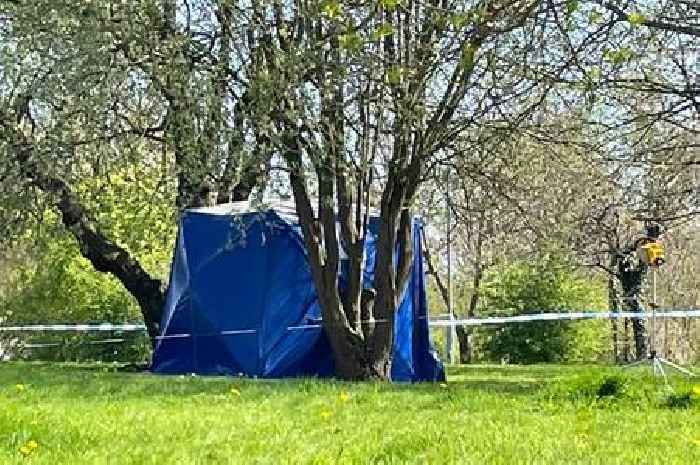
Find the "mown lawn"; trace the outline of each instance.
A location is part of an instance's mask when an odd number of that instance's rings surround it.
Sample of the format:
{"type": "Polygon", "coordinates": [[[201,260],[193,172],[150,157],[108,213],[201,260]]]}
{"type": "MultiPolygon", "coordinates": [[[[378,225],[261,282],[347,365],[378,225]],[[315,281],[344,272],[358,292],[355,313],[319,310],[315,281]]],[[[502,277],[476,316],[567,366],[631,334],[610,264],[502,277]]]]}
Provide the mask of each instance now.
{"type": "Polygon", "coordinates": [[[670,397],[639,371],[621,375],[617,368],[567,366],[501,367],[492,366],[452,367],[447,385],[392,385],[309,380],[271,381],[192,377],[169,377],[111,371],[105,368],[4,363],[0,364],[0,464],[257,464],[550,464],[670,464],[687,465],[700,464],[700,391],[700,386],[676,380],[676,396],[670,397]]]}

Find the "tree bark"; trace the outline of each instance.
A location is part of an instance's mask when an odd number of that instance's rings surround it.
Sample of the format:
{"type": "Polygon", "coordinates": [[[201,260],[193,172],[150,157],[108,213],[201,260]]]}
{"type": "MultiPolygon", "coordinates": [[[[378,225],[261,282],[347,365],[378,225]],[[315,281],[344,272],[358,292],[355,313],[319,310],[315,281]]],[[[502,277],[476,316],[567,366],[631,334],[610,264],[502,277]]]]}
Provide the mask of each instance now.
{"type": "MultiPolygon", "coordinates": [[[[619,313],[618,299],[617,292],[615,288],[615,280],[613,276],[608,276],[608,307],[610,312],[615,313],[619,313]]],[[[618,322],[616,318],[612,318],[610,322],[611,326],[613,360],[617,363],[621,362],[620,354],[618,349],[619,339],[618,322]]]]}
{"type": "MultiPolygon", "coordinates": [[[[619,304],[619,296],[615,284],[616,276],[612,274],[608,274],[608,307],[610,312],[617,313],[620,311],[619,304]]],[[[618,364],[621,360],[621,355],[619,349],[619,321],[615,318],[610,319],[611,326],[613,359],[618,364]]],[[[618,266],[619,257],[611,253],[608,270],[615,270],[618,266]]]]}
{"type": "MultiPolygon", "coordinates": [[[[457,334],[459,341],[460,363],[464,364],[468,364],[472,362],[473,354],[471,339],[471,331],[469,328],[461,326],[457,326],[457,334]]],[[[474,317],[479,300],[480,286],[482,280],[483,274],[480,263],[476,263],[474,269],[474,274],[472,282],[472,291],[467,312],[467,318],[472,318],[474,317]]]]}
{"type": "MultiPolygon", "coordinates": [[[[403,207],[409,193],[409,183],[411,179],[407,175],[406,170],[398,169],[396,165],[392,165],[382,197],[379,231],[376,244],[376,258],[374,271],[376,295],[374,306],[375,317],[377,324],[368,342],[367,350],[370,367],[374,376],[389,380],[391,371],[391,352],[393,345],[394,317],[399,301],[400,295],[408,275],[409,265],[412,248],[410,243],[411,231],[411,222],[410,211],[403,207]],[[398,247],[397,267],[394,266],[394,253],[398,247]]],[[[404,151],[405,147],[400,146],[394,150],[404,151]]],[[[402,160],[405,155],[400,155],[394,160],[402,160]]]]}

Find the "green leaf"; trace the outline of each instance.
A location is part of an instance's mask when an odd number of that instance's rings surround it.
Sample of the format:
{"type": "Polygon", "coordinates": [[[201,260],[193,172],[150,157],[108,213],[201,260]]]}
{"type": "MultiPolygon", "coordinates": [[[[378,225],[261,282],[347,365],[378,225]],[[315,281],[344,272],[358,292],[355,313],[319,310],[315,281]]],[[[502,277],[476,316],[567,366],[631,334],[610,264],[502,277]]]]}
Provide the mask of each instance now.
{"type": "Polygon", "coordinates": [[[476,50],[471,43],[467,43],[463,46],[460,61],[460,66],[466,69],[472,69],[474,62],[474,57],[476,50]]]}
{"type": "Polygon", "coordinates": [[[588,76],[591,81],[598,81],[600,78],[601,74],[600,70],[597,66],[593,66],[588,72],[588,76]]]}
{"type": "Polygon", "coordinates": [[[633,26],[639,26],[644,24],[646,20],[646,19],[643,15],[638,12],[630,13],[627,17],[627,21],[633,26]]]}
{"type": "Polygon", "coordinates": [[[384,10],[388,11],[392,11],[398,7],[401,3],[401,0],[380,0],[379,3],[384,10]]]}
{"type": "Polygon", "coordinates": [[[395,86],[400,84],[401,82],[404,71],[403,68],[397,65],[393,65],[387,70],[386,75],[386,81],[391,85],[395,86]]]}
{"type": "Polygon", "coordinates": [[[338,17],[342,12],[342,8],[339,2],[334,0],[327,0],[323,2],[321,9],[323,13],[327,15],[330,19],[334,19],[338,17]]]}
{"type": "Polygon", "coordinates": [[[576,0],[567,0],[565,6],[567,16],[573,13],[578,10],[579,6],[579,2],[576,0]]]}
{"type": "Polygon", "coordinates": [[[450,16],[450,23],[454,29],[458,29],[457,30],[461,29],[467,24],[469,19],[468,15],[459,13],[458,14],[454,14],[450,16]]]}
{"type": "Polygon", "coordinates": [[[600,23],[603,18],[603,14],[596,10],[592,10],[588,15],[588,19],[589,23],[594,24],[600,23]]]}
{"type": "Polygon", "coordinates": [[[353,32],[348,32],[350,33],[343,34],[339,36],[339,42],[341,48],[352,52],[358,51],[362,46],[362,39],[357,33],[353,32]]]}
{"type": "Polygon", "coordinates": [[[385,37],[394,34],[394,29],[392,25],[388,23],[383,23],[375,29],[372,34],[372,40],[378,40],[385,37]]]}
{"type": "Polygon", "coordinates": [[[603,58],[608,61],[613,63],[615,65],[619,64],[627,60],[632,57],[632,51],[628,48],[622,48],[618,50],[606,50],[603,54],[603,58]]]}

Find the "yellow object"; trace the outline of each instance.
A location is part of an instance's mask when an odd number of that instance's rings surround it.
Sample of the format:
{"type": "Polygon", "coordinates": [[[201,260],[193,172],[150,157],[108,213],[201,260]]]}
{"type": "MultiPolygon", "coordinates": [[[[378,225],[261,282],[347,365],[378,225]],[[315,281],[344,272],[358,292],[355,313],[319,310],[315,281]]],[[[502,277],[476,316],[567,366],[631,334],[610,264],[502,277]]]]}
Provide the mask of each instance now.
{"type": "Polygon", "coordinates": [[[29,441],[19,448],[20,453],[24,455],[25,456],[29,456],[33,454],[38,447],[38,443],[34,440],[29,440],[29,441]]]}
{"type": "Polygon", "coordinates": [[[641,246],[641,252],[640,256],[642,261],[649,266],[656,267],[661,266],[664,262],[664,251],[663,247],[661,243],[656,241],[651,241],[641,246]]]}

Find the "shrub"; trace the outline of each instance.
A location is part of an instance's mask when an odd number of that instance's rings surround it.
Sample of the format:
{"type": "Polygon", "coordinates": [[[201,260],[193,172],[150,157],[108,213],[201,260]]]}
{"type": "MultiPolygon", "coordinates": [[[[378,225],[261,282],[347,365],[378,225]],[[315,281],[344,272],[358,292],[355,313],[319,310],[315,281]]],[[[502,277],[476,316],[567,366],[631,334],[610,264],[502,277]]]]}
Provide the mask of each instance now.
{"type": "MultiPolygon", "coordinates": [[[[579,311],[598,309],[605,306],[605,288],[602,283],[580,275],[556,261],[535,263],[518,262],[492,270],[486,276],[484,301],[479,315],[490,316],[508,316],[537,313],[579,311]]],[[[539,363],[603,359],[610,347],[607,326],[604,321],[569,322],[565,321],[541,321],[524,323],[507,324],[491,328],[481,328],[476,331],[477,351],[481,351],[482,358],[493,361],[506,361],[510,363],[539,363]]]]}

